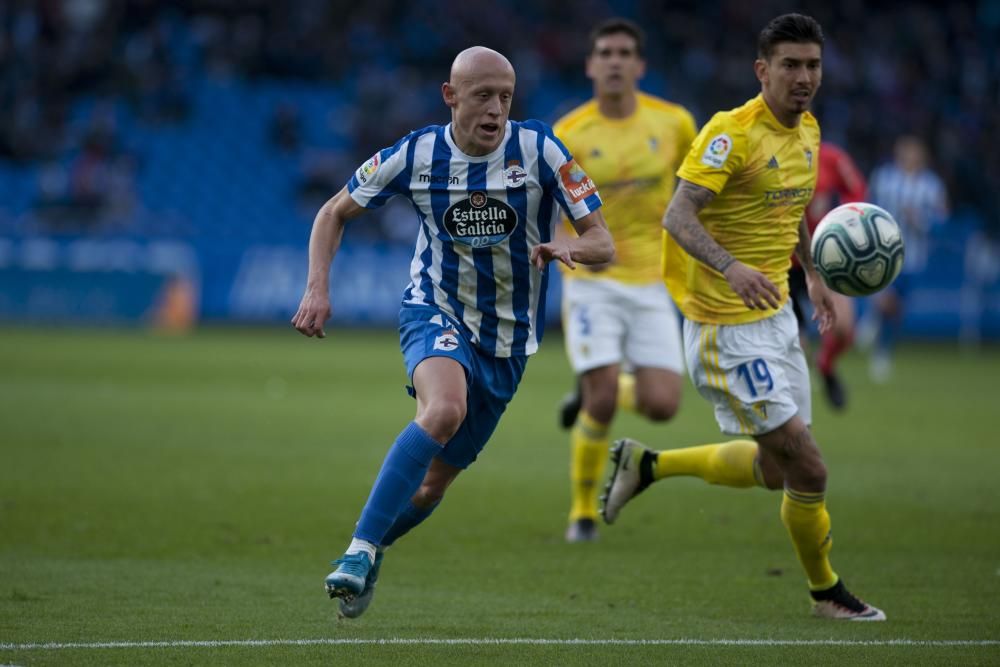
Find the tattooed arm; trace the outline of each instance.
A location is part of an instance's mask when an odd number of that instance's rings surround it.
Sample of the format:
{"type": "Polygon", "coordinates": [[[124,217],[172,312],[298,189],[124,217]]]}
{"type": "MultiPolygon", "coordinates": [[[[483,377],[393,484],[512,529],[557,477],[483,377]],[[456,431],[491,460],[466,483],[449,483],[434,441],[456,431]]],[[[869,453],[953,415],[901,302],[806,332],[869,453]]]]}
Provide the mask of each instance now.
{"type": "Polygon", "coordinates": [[[663,226],[686,252],[696,259],[722,273],[735,261],[731,254],[719,245],[703,226],[696,215],[714,199],[715,193],[708,189],[685,180],[681,178],[664,217],[663,226]]]}
{"type": "Polygon", "coordinates": [[[663,220],[663,226],[683,249],[691,256],[724,276],[736,294],[740,296],[746,306],[752,309],[776,309],[780,303],[780,291],[764,275],[737,260],[712,237],[698,218],[698,213],[711,202],[715,195],[711,190],[685,180],[681,178],[663,220]]]}

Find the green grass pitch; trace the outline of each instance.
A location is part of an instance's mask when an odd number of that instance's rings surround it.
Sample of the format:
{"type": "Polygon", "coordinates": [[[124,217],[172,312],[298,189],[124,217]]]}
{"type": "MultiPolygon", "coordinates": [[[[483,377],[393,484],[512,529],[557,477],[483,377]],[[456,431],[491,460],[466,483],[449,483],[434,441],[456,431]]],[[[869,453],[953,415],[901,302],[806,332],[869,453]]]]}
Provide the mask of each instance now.
{"type": "MultiPolygon", "coordinates": [[[[164,337],[139,331],[0,329],[0,663],[21,665],[252,664],[846,664],[1000,664],[1000,451],[1000,350],[962,351],[949,345],[903,347],[891,385],[870,385],[859,352],[844,359],[852,402],[846,414],[831,414],[817,391],[814,427],[831,472],[828,498],[834,529],[833,564],[854,591],[888,612],[887,624],[833,623],[810,618],[805,583],[778,516],[778,494],[711,487],[697,480],[665,480],[635,501],[595,544],[567,545],[562,540],[568,503],[568,442],[556,425],[554,406],[572,382],[557,333],[548,336],[483,458],[459,478],[435,516],[388,552],[374,605],[362,619],[338,621],[321,582],[346,543],[388,445],[413,414],[394,333],[333,330],[325,341],[308,340],[289,330],[207,329],[188,337],[164,337]],[[343,640],[341,644],[172,645],[172,641],[343,640]],[[596,643],[427,643],[447,639],[592,640],[596,643]],[[134,642],[133,647],[27,647],[47,643],[134,642]],[[610,640],[668,640],[661,644],[599,643],[610,640]],[[383,639],[420,640],[416,643],[371,643],[383,639]]],[[[651,425],[631,415],[622,416],[613,430],[661,448],[721,441],[708,405],[688,385],[679,416],[668,425],[651,425]]]]}

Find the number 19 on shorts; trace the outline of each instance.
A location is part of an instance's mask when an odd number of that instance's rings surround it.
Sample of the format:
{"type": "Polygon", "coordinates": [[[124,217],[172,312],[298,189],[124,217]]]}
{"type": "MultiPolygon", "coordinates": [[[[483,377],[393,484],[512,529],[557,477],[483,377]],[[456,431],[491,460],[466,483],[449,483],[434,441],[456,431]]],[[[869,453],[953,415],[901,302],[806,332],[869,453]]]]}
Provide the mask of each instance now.
{"type": "Polygon", "coordinates": [[[751,397],[755,398],[761,393],[765,394],[771,391],[774,386],[774,382],[765,360],[760,357],[749,362],[745,362],[737,366],[737,372],[741,381],[745,382],[751,397]]]}

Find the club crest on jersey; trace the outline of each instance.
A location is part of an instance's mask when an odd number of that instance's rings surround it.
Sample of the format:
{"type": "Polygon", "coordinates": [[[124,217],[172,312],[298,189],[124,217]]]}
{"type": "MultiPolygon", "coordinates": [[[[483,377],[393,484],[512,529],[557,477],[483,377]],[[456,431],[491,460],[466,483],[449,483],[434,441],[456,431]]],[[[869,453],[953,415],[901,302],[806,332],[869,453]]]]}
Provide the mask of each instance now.
{"type": "Polygon", "coordinates": [[[726,161],[733,147],[733,139],[727,134],[723,133],[716,136],[710,141],[702,156],[701,161],[704,165],[716,168],[721,168],[726,161]]]}
{"type": "Polygon", "coordinates": [[[436,350],[453,351],[459,347],[459,343],[454,332],[448,332],[436,337],[432,348],[436,350]]]}
{"type": "Polygon", "coordinates": [[[504,201],[490,197],[483,191],[473,191],[468,197],[453,204],[445,211],[442,222],[444,227],[454,241],[477,248],[493,246],[505,240],[517,226],[518,216],[514,209],[504,201]]]}
{"type": "Polygon", "coordinates": [[[805,149],[804,153],[807,161],[807,165],[809,169],[812,169],[813,157],[813,153],[810,149],[805,149]]]}
{"type": "Polygon", "coordinates": [[[504,169],[503,174],[505,186],[509,188],[514,188],[523,186],[527,179],[528,174],[520,165],[514,164],[504,169]]]}
{"type": "Polygon", "coordinates": [[[356,177],[361,184],[367,184],[368,180],[377,172],[380,164],[380,153],[376,153],[358,169],[356,173],[356,177]]]}
{"type": "Polygon", "coordinates": [[[582,168],[577,164],[575,160],[571,160],[559,168],[559,172],[563,186],[570,196],[571,203],[577,203],[583,200],[590,195],[596,192],[596,187],[592,181],[582,168]]]}

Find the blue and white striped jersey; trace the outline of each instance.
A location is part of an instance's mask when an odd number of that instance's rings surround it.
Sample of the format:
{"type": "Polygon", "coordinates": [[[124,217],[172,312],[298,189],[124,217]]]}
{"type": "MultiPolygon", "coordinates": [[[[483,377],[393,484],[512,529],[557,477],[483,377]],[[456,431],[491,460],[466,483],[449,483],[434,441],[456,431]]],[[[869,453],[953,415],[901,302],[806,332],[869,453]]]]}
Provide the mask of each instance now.
{"type": "Polygon", "coordinates": [[[948,202],[946,189],[941,179],[928,168],[912,173],[905,171],[895,164],[890,163],[879,167],[872,174],[869,185],[870,201],[890,212],[899,223],[906,248],[903,269],[903,273],[916,273],[924,270],[928,259],[928,235],[932,226],[943,221],[948,214],[948,202]]]}
{"type": "Polygon", "coordinates": [[[562,213],[576,221],[602,205],[596,188],[546,123],[533,121],[508,121],[502,143],[491,154],[475,157],[464,154],[454,142],[450,126],[429,126],[408,135],[393,146],[379,151],[356,171],[346,186],[357,204],[373,210],[398,194],[411,200],[421,224],[403,304],[433,305],[466,327],[481,350],[498,358],[535,353],[543,333],[547,271],[539,272],[530,262],[531,247],[550,241],[562,213]]]}

